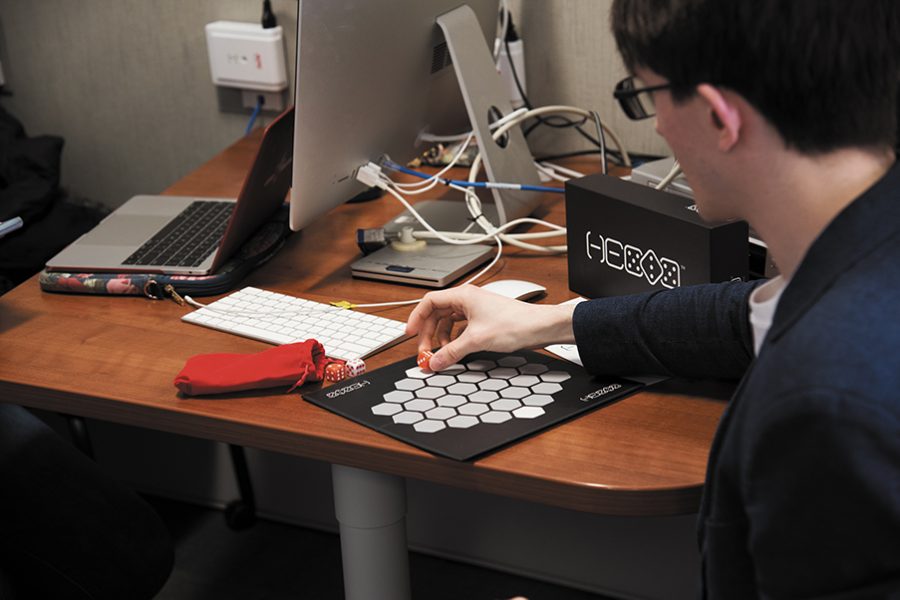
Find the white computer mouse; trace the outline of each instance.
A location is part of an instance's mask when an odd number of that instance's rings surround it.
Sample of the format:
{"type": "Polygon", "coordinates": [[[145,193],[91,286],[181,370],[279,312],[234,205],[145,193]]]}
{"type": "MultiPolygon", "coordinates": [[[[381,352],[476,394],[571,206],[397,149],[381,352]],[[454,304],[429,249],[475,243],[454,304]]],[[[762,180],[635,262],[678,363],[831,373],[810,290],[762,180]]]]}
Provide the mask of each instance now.
{"type": "Polygon", "coordinates": [[[547,292],[544,286],[529,281],[509,279],[491,281],[479,287],[483,289],[511,298],[525,301],[547,292]]]}

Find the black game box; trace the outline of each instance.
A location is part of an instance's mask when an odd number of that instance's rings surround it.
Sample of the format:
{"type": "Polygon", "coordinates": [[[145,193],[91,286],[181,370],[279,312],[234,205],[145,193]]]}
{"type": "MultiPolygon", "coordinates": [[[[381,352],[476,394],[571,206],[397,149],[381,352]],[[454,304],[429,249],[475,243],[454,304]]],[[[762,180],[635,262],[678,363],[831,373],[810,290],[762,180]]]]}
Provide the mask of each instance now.
{"type": "Polygon", "coordinates": [[[629,294],[695,284],[748,279],[748,226],[746,222],[708,223],[701,219],[691,198],[665,192],[607,175],[593,175],[566,182],[566,207],[569,287],[572,291],[589,298],[629,294]]]}

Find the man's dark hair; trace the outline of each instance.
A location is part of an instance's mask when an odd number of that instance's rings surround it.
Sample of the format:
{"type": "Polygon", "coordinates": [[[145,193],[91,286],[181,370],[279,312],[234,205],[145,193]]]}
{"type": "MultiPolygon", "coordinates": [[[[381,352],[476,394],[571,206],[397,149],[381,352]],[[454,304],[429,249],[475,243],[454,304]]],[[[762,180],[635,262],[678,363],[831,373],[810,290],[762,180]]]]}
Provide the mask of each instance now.
{"type": "Polygon", "coordinates": [[[673,83],[673,100],[680,101],[693,94],[697,84],[706,83],[734,90],[756,107],[778,130],[788,146],[810,155],[847,147],[875,147],[894,146],[897,129],[897,90],[900,79],[900,0],[614,0],[610,18],[616,41],[627,68],[633,72],[636,67],[648,68],[673,83]]]}

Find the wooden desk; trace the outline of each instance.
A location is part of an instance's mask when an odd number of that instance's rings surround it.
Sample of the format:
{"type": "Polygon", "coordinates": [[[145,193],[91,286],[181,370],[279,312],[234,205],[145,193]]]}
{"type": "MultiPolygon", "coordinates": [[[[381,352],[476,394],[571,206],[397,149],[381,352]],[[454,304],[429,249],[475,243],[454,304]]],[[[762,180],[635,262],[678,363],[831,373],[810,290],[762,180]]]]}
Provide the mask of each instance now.
{"type": "MultiPolygon", "coordinates": [[[[674,392],[646,391],[547,431],[470,464],[438,458],[307,403],[297,395],[278,392],[246,393],[225,400],[179,398],[171,381],[190,355],[215,351],[254,352],[266,348],[265,344],[179,322],[186,309],[171,302],[132,298],[41,293],[35,277],[0,299],[0,400],[7,402],[316,459],[334,464],[336,508],[342,531],[347,597],[401,599],[408,594],[404,520],[404,478],[413,478],[577,510],[610,515],[670,515],[697,511],[711,439],[724,406],[721,401],[674,392]]],[[[320,300],[347,299],[358,303],[418,298],[422,289],[350,278],[350,264],[358,255],[353,233],[357,227],[379,226],[402,210],[398,203],[389,197],[374,202],[342,206],[292,238],[276,258],[246,279],[245,284],[320,300]]],[[[236,196],[259,137],[241,140],[168,189],[167,193],[206,196],[236,196]]],[[[509,247],[491,278],[520,278],[544,283],[550,292],[543,302],[558,303],[574,296],[566,289],[566,257],[534,256],[509,247]]],[[[370,370],[415,354],[415,341],[409,340],[367,360],[370,370]]],[[[555,222],[565,221],[561,195],[546,199],[546,216],[555,222]]],[[[405,321],[410,307],[377,311],[382,315],[405,321]]]]}

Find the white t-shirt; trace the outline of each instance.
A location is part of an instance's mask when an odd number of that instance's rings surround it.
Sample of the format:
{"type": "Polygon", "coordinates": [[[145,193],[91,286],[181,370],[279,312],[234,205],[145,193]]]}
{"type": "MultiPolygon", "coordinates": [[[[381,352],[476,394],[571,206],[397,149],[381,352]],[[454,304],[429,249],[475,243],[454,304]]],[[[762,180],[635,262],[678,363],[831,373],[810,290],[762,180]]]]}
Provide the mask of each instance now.
{"type": "Polygon", "coordinates": [[[764,339],[771,325],[776,308],[787,282],[780,274],[754,290],[749,299],[750,323],[753,331],[754,345],[754,352],[757,356],[764,339]]]}

